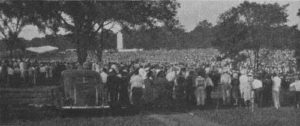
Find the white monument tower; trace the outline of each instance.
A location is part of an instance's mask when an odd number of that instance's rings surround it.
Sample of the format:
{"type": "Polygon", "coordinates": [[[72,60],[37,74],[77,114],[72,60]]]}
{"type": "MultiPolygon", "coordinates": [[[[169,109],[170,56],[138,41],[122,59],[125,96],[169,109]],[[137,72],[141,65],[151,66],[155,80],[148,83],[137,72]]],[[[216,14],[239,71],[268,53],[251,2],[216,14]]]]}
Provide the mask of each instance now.
{"type": "Polygon", "coordinates": [[[120,30],[117,34],[117,50],[122,50],[123,48],[123,35],[120,30]]]}

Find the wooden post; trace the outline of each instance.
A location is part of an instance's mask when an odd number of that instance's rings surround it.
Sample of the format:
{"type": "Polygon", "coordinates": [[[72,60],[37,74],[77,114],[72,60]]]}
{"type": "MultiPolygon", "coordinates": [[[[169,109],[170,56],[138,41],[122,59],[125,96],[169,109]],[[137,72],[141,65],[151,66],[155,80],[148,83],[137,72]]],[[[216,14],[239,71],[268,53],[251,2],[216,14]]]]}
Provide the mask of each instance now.
{"type": "Polygon", "coordinates": [[[76,93],[76,86],[74,89],[74,104],[75,106],[77,102],[76,93]]]}
{"type": "Polygon", "coordinates": [[[98,97],[99,99],[98,94],[99,94],[98,91],[98,87],[96,85],[96,105],[99,105],[99,102],[98,97]]]}

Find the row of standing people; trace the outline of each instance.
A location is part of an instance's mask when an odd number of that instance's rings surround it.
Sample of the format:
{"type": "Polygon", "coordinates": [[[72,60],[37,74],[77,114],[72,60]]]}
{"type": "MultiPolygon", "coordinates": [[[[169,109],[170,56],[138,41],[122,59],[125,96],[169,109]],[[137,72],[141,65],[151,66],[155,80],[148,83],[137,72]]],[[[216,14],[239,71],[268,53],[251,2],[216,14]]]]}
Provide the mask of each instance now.
{"type": "Polygon", "coordinates": [[[63,70],[67,69],[67,64],[65,64],[61,62],[42,62],[34,61],[14,60],[3,60],[0,64],[0,86],[3,87],[11,87],[15,88],[24,87],[30,87],[35,86],[46,85],[46,83],[50,85],[54,85],[55,82],[59,82],[61,74],[63,70]]]}
{"type": "Polygon", "coordinates": [[[280,102],[279,100],[282,81],[280,77],[276,74],[270,74],[263,76],[253,76],[253,74],[244,71],[231,73],[227,71],[221,73],[217,71],[207,71],[204,69],[197,69],[188,71],[184,68],[181,68],[177,71],[172,69],[172,67],[167,69],[159,68],[146,68],[140,67],[130,72],[130,69],[115,70],[116,66],[115,66],[107,72],[103,71],[100,74],[102,80],[106,80],[106,85],[107,85],[110,98],[110,101],[126,101],[126,103],[138,104],[142,101],[145,101],[151,104],[160,97],[167,97],[174,100],[184,100],[188,103],[193,103],[199,106],[203,106],[212,101],[212,91],[216,94],[219,92],[222,98],[223,104],[231,104],[236,105],[241,104],[247,106],[255,103],[259,106],[267,105],[271,105],[273,100],[273,104],[277,110],[280,106],[280,102]]]}

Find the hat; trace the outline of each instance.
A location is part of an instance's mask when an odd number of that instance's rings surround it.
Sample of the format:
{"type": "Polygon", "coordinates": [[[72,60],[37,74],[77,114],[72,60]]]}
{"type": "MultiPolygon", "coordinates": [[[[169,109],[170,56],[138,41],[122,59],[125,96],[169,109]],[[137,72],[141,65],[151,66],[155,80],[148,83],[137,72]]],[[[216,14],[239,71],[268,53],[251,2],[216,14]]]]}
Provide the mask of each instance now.
{"type": "Polygon", "coordinates": [[[249,71],[248,76],[253,76],[253,74],[254,73],[250,72],[249,71]]]}
{"type": "Polygon", "coordinates": [[[247,73],[245,69],[243,69],[242,71],[241,69],[241,74],[244,75],[247,73]]]}
{"type": "Polygon", "coordinates": [[[86,61],[83,65],[83,68],[86,69],[91,69],[92,65],[91,63],[87,62],[86,61]]]}
{"type": "Polygon", "coordinates": [[[116,70],[117,68],[116,64],[112,64],[111,67],[111,68],[116,70]]]}
{"type": "Polygon", "coordinates": [[[149,71],[150,69],[150,67],[146,67],[145,70],[145,71],[149,71]]]}

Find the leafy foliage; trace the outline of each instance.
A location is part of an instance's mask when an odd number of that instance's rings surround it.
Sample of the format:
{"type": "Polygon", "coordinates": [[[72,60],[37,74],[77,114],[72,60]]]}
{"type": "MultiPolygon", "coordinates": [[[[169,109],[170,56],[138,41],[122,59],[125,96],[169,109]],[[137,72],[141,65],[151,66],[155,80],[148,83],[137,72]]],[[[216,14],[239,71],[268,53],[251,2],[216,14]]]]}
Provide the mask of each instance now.
{"type": "Polygon", "coordinates": [[[176,10],[179,5],[176,1],[170,0],[166,1],[122,1],[124,2],[118,1],[68,1],[58,2],[40,1],[40,7],[35,10],[38,14],[42,22],[48,22],[43,25],[54,30],[51,31],[57,32],[57,29],[60,27],[64,29],[69,32],[72,39],[76,46],[80,63],[83,63],[86,59],[88,50],[94,50],[100,54],[101,56],[102,52],[103,46],[102,44],[104,39],[100,39],[101,41],[95,41],[97,37],[98,32],[104,31],[104,27],[112,23],[116,23],[120,24],[124,27],[133,27],[137,25],[143,25],[148,27],[152,27],[159,23],[171,24],[175,22],[174,16],[176,15],[176,10]],[[53,6],[56,6],[48,11],[47,9],[53,6]]]}
{"type": "MultiPolygon", "coordinates": [[[[263,47],[270,47],[274,39],[279,39],[274,36],[274,29],[279,31],[285,29],[285,24],[287,20],[287,15],[285,11],[288,5],[281,6],[277,3],[273,4],[258,4],[253,2],[251,3],[246,1],[238,6],[239,7],[234,7],[224,13],[220,15],[220,20],[217,26],[217,30],[216,34],[217,38],[214,45],[215,45],[221,48],[221,50],[227,53],[232,53],[237,54],[239,51],[247,49],[254,50],[258,50],[263,47]],[[236,49],[228,48],[230,47],[234,47],[236,49]]],[[[283,38],[286,36],[279,36],[283,38]]]]}
{"type": "Polygon", "coordinates": [[[249,2],[245,1],[245,2],[236,7],[234,7],[224,13],[220,15],[218,23],[216,27],[216,39],[212,44],[228,56],[231,57],[236,57],[240,51],[245,50],[253,50],[255,55],[255,63],[256,69],[259,62],[259,52],[261,48],[281,49],[292,48],[297,39],[295,38],[298,31],[294,25],[294,27],[290,27],[286,25],[287,20],[287,16],[286,9],[289,5],[284,5],[280,6],[278,3],[270,4],[260,4],[253,2],[249,2]]]}
{"type": "Polygon", "coordinates": [[[26,4],[21,3],[23,2],[19,2],[15,3],[14,1],[5,1],[1,3],[0,4],[0,37],[5,44],[8,49],[12,54],[12,50],[16,49],[20,49],[24,50],[25,47],[22,39],[18,36],[19,34],[26,25],[31,24],[34,22],[34,14],[32,10],[33,9],[27,9],[28,7],[31,8],[26,4]]]}

